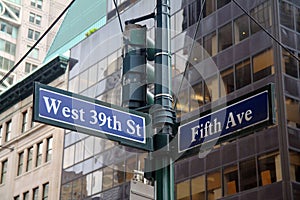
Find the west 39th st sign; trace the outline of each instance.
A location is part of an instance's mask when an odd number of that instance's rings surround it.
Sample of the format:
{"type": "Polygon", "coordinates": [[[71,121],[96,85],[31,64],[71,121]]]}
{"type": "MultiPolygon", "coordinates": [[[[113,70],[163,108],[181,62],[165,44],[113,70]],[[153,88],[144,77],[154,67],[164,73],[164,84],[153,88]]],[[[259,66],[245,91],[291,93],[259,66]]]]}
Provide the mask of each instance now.
{"type": "Polygon", "coordinates": [[[151,127],[151,120],[150,116],[146,114],[124,109],[124,108],[115,106],[93,99],[48,86],[37,83],[35,84],[34,103],[34,121],[36,121],[59,127],[81,132],[87,134],[110,139],[121,143],[130,146],[146,150],[152,150],[153,147],[149,127],[151,127]]]}

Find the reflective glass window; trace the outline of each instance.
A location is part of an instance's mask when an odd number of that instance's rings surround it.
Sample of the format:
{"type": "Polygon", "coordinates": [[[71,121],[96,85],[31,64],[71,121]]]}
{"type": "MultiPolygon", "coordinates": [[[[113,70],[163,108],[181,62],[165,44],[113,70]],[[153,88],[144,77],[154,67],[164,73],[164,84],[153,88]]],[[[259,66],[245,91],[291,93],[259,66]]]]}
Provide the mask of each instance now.
{"type": "Polygon", "coordinates": [[[238,89],[247,85],[251,83],[251,74],[250,61],[251,60],[247,59],[241,62],[236,65],[235,70],[236,78],[235,76],[236,84],[236,88],[238,89]]]}
{"type": "Polygon", "coordinates": [[[285,103],[286,105],[286,110],[287,122],[288,126],[296,128],[300,128],[300,116],[299,111],[300,105],[299,101],[292,98],[286,97],[285,103]]]}
{"type": "Polygon", "coordinates": [[[230,93],[234,91],[234,78],[233,67],[229,67],[231,68],[226,69],[221,72],[220,85],[220,92],[222,97],[225,96],[230,93]]]}
{"type": "Polygon", "coordinates": [[[204,36],[203,41],[203,46],[206,51],[207,51],[208,55],[213,56],[217,54],[217,42],[216,33],[214,32],[208,35],[204,36]]]}
{"type": "Polygon", "coordinates": [[[283,49],[282,52],[283,56],[283,60],[284,68],[285,73],[296,78],[298,78],[298,74],[297,61],[290,53],[294,53],[294,52],[290,50],[290,52],[287,52],[287,51],[283,49]]]}
{"type": "MultiPolygon", "coordinates": [[[[271,10],[270,1],[268,1],[261,4],[254,8],[250,11],[251,16],[261,25],[265,28],[267,28],[271,26],[272,25],[271,10]]],[[[253,34],[261,30],[259,26],[252,20],[250,21],[251,33],[252,34],[253,34]]]]}
{"type": "Polygon", "coordinates": [[[204,17],[205,17],[213,13],[216,9],[216,1],[214,0],[209,0],[205,1],[204,17]]]}
{"type": "Polygon", "coordinates": [[[177,184],[176,187],[176,199],[179,200],[189,200],[190,198],[190,180],[188,180],[177,184]]]}
{"type": "Polygon", "coordinates": [[[208,200],[213,200],[218,199],[222,197],[222,190],[221,186],[222,184],[222,180],[220,171],[216,171],[207,174],[207,192],[208,200]]]}
{"type": "Polygon", "coordinates": [[[203,176],[199,176],[195,178],[191,179],[191,190],[192,200],[205,200],[205,175],[201,175],[203,176]]]}
{"type": "Polygon", "coordinates": [[[109,166],[103,169],[103,178],[102,189],[105,190],[111,188],[113,185],[113,170],[112,166],[109,166]]]}
{"type": "Polygon", "coordinates": [[[234,32],[235,44],[236,44],[241,41],[249,37],[249,17],[247,15],[243,15],[238,18],[239,19],[234,20],[234,32]]]}
{"type": "Polygon", "coordinates": [[[229,166],[224,168],[223,176],[224,178],[224,196],[235,194],[239,191],[238,170],[238,169],[237,165],[232,165],[234,166],[229,166]]]}
{"type": "Polygon", "coordinates": [[[293,181],[300,182],[300,153],[298,152],[291,151],[290,154],[290,172],[291,180],[293,181]]]}
{"type": "Polygon", "coordinates": [[[263,78],[268,76],[272,74],[274,74],[274,62],[273,49],[269,49],[269,50],[264,51],[253,57],[253,80],[256,81],[263,78]]]}
{"type": "Polygon", "coordinates": [[[262,186],[266,185],[279,181],[281,181],[282,177],[281,173],[281,169],[280,156],[278,153],[273,153],[264,155],[258,157],[258,161],[259,177],[259,185],[262,186]]]}
{"type": "Polygon", "coordinates": [[[197,84],[193,86],[192,86],[190,94],[191,97],[190,101],[190,105],[191,111],[196,110],[201,106],[204,105],[204,94],[203,87],[203,83],[202,81],[197,84]]]}
{"type": "Polygon", "coordinates": [[[296,19],[295,17],[296,23],[296,30],[299,34],[300,32],[300,8],[295,8],[295,13],[296,19]]]}
{"type": "Polygon", "coordinates": [[[283,1],[281,1],[280,4],[280,23],[285,26],[291,29],[294,29],[294,12],[293,5],[283,1]]]}
{"type": "Polygon", "coordinates": [[[239,168],[240,166],[240,187],[241,191],[247,190],[252,188],[257,187],[257,178],[256,163],[254,158],[249,160],[241,162],[239,168]]]}
{"type": "Polygon", "coordinates": [[[233,42],[232,37],[232,28],[231,23],[228,23],[228,24],[220,28],[218,32],[218,50],[221,51],[231,46],[232,46],[233,42]]]}
{"type": "Polygon", "coordinates": [[[221,8],[222,7],[231,2],[231,0],[217,0],[217,9],[221,8]]]}

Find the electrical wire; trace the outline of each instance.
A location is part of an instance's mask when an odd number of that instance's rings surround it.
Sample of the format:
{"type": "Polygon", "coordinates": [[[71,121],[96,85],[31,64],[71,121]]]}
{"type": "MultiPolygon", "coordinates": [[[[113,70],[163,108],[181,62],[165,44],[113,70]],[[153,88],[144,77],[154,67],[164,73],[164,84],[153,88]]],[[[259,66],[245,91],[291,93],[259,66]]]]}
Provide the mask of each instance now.
{"type": "Polygon", "coordinates": [[[67,11],[75,1],[76,0],[72,0],[68,5],[62,12],[54,21],[42,35],[34,44],[22,57],[8,72],[4,75],[0,81],[0,85],[4,82],[6,78],[8,78],[11,73],[20,65],[23,61],[31,52],[40,42],[49,32],[56,24],[60,19],[67,11]]]}
{"type": "Polygon", "coordinates": [[[253,17],[237,2],[235,1],[237,0],[231,0],[250,18],[256,25],[257,25],[270,37],[283,48],[293,57],[300,62],[300,59],[295,55],[294,55],[292,51],[291,51],[275,37],[270,33],[269,33],[267,29],[265,28],[253,17]]]}
{"type": "MultiPolygon", "coordinates": [[[[206,0],[203,0],[201,3],[201,9],[199,14],[197,23],[196,25],[196,29],[194,33],[192,43],[188,52],[188,56],[187,61],[185,65],[185,70],[184,68],[183,76],[180,83],[179,87],[177,91],[176,95],[177,97],[179,93],[183,84],[183,81],[184,79],[187,75],[187,70],[189,63],[189,61],[191,57],[192,51],[194,47],[195,43],[195,39],[200,26],[200,22],[202,17],[204,8],[204,4],[206,3],[206,0]]],[[[176,109],[178,101],[178,98],[175,98],[174,103],[174,109],[176,109]]]]}
{"type": "Polygon", "coordinates": [[[121,31],[123,34],[124,30],[123,29],[121,20],[120,15],[118,8],[118,6],[116,2],[116,0],[113,0],[116,10],[119,22],[121,31]]]}

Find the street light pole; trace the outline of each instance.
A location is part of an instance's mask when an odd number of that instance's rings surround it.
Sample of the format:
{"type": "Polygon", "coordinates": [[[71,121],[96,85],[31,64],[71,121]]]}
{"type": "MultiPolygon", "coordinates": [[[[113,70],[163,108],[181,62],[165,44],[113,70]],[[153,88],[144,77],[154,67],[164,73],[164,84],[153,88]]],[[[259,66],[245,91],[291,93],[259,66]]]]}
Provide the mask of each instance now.
{"type": "Polygon", "coordinates": [[[157,0],[156,30],[155,37],[155,47],[156,51],[155,58],[155,78],[154,101],[154,107],[152,111],[153,115],[153,125],[156,130],[156,134],[154,136],[154,147],[156,151],[163,149],[160,155],[155,158],[157,171],[155,171],[156,189],[156,200],[174,200],[174,169],[172,157],[170,155],[171,150],[169,144],[173,136],[174,116],[174,111],[172,105],[172,97],[171,88],[172,78],[170,38],[170,0],[157,0]]]}

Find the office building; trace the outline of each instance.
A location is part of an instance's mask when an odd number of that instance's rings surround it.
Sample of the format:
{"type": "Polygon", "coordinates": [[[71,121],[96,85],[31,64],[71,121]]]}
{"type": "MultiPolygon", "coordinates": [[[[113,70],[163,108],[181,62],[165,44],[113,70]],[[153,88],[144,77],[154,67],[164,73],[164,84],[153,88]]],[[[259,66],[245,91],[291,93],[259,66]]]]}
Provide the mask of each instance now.
{"type": "MultiPolygon", "coordinates": [[[[65,8],[70,1],[66,0],[60,1],[26,0],[1,0],[0,3],[1,10],[0,19],[0,39],[1,43],[0,52],[0,76],[1,78],[19,61],[43,34],[65,8]]],[[[47,52],[59,27],[60,20],[32,51],[12,74],[4,81],[0,87],[0,93],[37,68],[44,60],[47,52]]]]}
{"type": "MultiPolygon", "coordinates": [[[[246,13],[231,0],[179,0],[171,2],[171,39],[174,98],[178,100],[176,107],[178,123],[184,123],[204,113],[208,113],[221,105],[225,105],[271,83],[274,84],[275,97],[276,123],[268,125],[217,143],[208,150],[198,147],[198,153],[184,155],[175,161],[175,195],[177,200],[203,199],[298,199],[300,195],[299,172],[300,167],[299,134],[299,70],[300,24],[300,4],[296,1],[274,1],[268,0],[252,1],[238,0],[238,4],[245,9],[246,13]],[[184,84],[180,85],[185,68],[187,68],[184,84]],[[274,36],[278,41],[273,40],[270,35],[274,36]],[[198,24],[199,14],[202,18],[198,24]]],[[[143,170],[146,153],[120,145],[115,142],[70,131],[65,133],[64,156],[61,192],[61,199],[128,199],[128,182],[132,176],[132,170],[136,169],[143,170]]],[[[71,57],[79,61],[70,72],[69,81],[70,91],[102,100],[112,104],[121,105],[122,36],[115,8],[111,5],[112,9],[107,11],[107,22],[105,26],[71,49],[71,57]]],[[[130,4],[128,0],[119,2],[122,22],[151,13],[155,8],[155,2],[141,0],[130,4]]],[[[154,38],[154,19],[139,23],[147,25],[149,37],[154,38]]]]}

